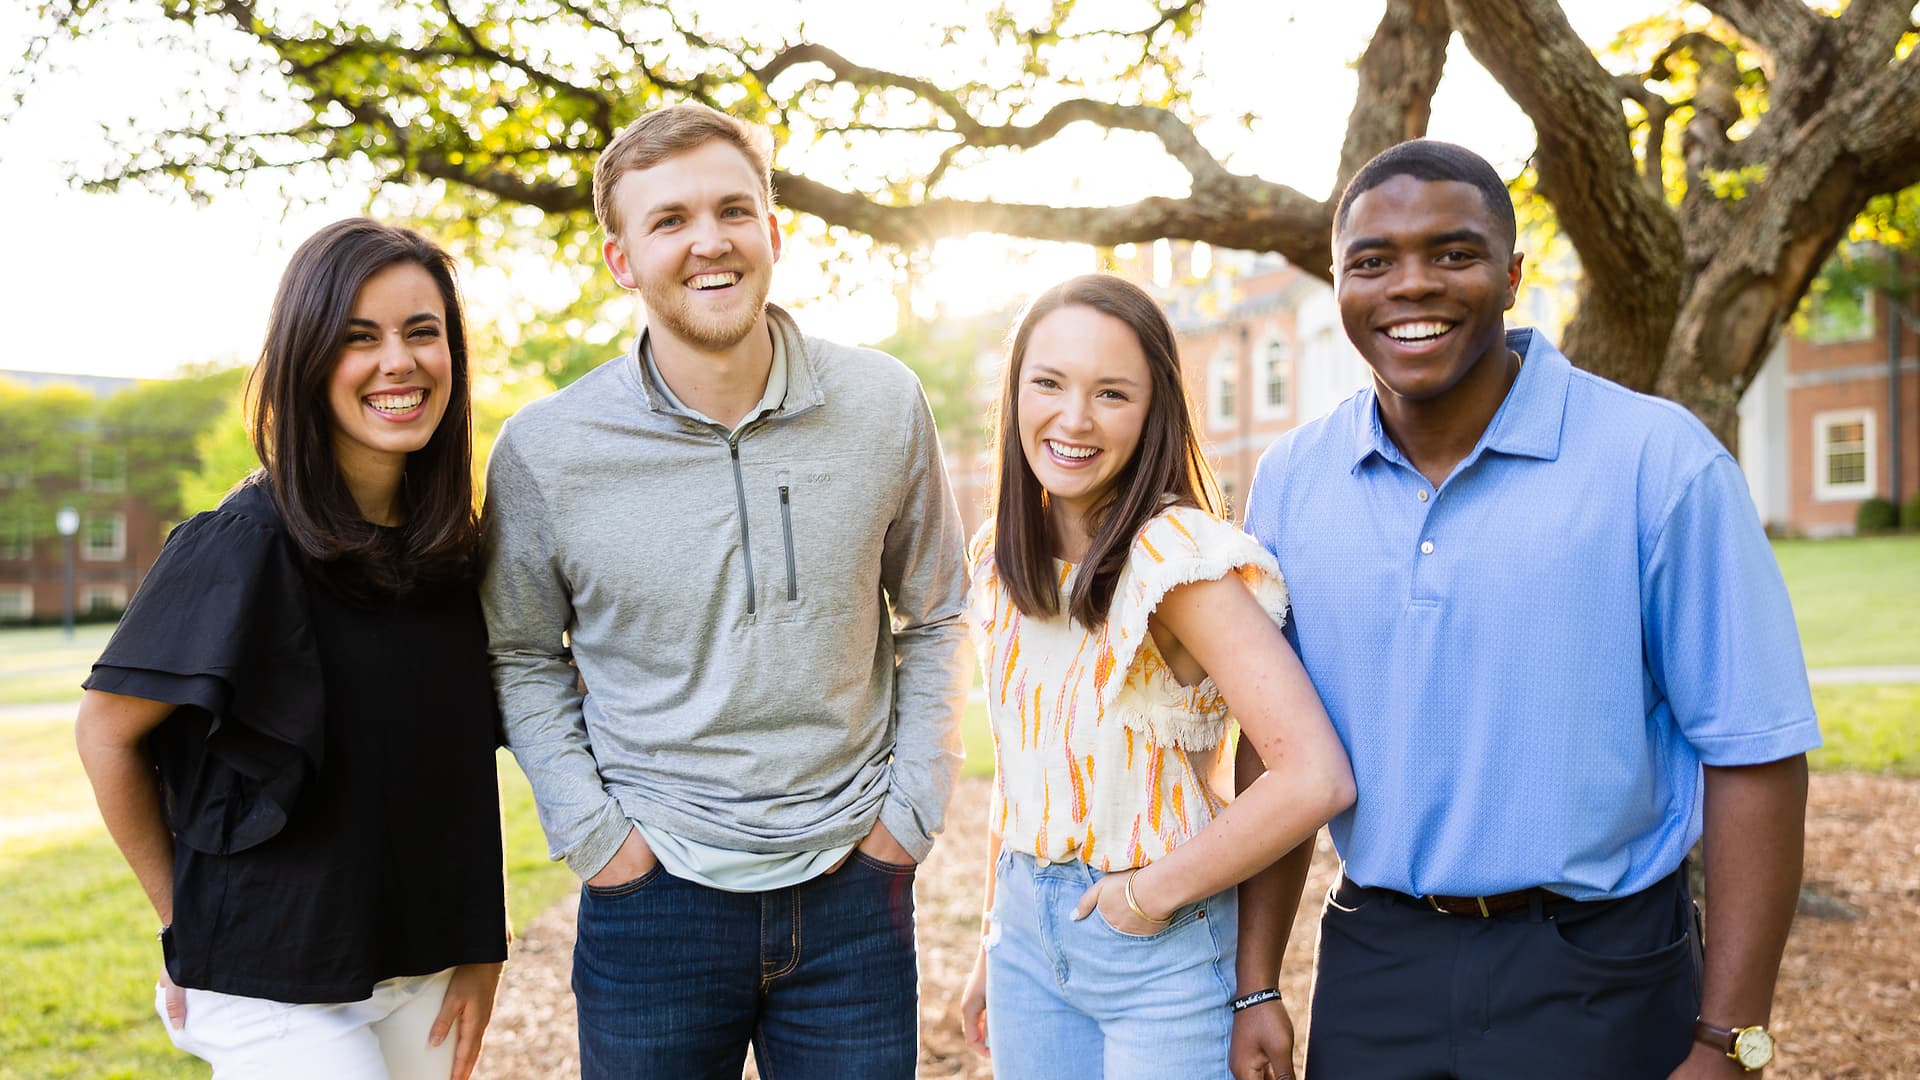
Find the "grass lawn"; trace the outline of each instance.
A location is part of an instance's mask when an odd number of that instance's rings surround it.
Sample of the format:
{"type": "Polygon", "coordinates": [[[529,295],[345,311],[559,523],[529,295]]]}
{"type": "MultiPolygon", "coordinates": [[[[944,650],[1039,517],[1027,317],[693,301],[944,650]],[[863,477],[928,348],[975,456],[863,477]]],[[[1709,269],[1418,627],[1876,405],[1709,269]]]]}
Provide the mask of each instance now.
{"type": "Polygon", "coordinates": [[[91,664],[104,648],[113,628],[109,623],[78,626],[70,642],[56,626],[0,630],[0,705],[67,701],[75,698],[91,664]]]}
{"type": "Polygon", "coordinates": [[[1825,745],[1809,754],[1810,764],[1816,769],[1877,772],[1920,778],[1920,684],[1891,685],[1823,685],[1812,687],[1825,745]]]}
{"type": "Polygon", "coordinates": [[[1810,541],[1777,541],[1774,550],[1789,590],[1809,667],[1900,665],[1920,664],[1920,536],[1909,535],[1810,541]]]}

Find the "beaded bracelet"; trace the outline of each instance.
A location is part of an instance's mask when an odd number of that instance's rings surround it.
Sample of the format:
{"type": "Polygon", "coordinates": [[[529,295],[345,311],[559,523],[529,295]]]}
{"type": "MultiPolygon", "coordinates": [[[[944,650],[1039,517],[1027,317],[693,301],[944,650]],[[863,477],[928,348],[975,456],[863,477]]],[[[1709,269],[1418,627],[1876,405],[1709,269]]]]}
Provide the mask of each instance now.
{"type": "Polygon", "coordinates": [[[1276,988],[1266,988],[1238,997],[1231,1002],[1231,1010],[1236,1013],[1251,1007],[1271,1001],[1282,1000],[1282,993],[1276,988]]]}

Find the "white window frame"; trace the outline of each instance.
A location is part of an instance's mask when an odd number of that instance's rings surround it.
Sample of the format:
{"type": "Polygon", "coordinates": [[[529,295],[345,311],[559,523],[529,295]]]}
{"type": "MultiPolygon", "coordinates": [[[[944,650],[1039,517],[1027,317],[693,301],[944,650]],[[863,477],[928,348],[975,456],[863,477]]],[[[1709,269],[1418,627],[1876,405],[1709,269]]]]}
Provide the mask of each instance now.
{"type": "Polygon", "coordinates": [[[127,603],[127,591],[124,585],[111,584],[109,585],[89,585],[83,588],[77,601],[76,611],[82,614],[92,614],[98,609],[117,611],[124,610],[127,603]]]}
{"type": "Polygon", "coordinates": [[[125,513],[115,512],[103,518],[113,523],[113,546],[104,549],[95,546],[92,540],[92,529],[95,523],[103,519],[102,515],[90,514],[83,516],[78,540],[81,560],[92,562],[122,562],[126,556],[127,523],[125,513]]]}
{"type": "Polygon", "coordinates": [[[1876,412],[1868,407],[1818,412],[1813,417],[1813,464],[1814,496],[1817,501],[1858,501],[1874,497],[1877,493],[1877,451],[1876,412]],[[1835,484],[1829,482],[1829,460],[1832,453],[1831,430],[1836,425],[1858,423],[1862,425],[1865,463],[1863,480],[1856,482],[1835,484]]]}
{"type": "Polygon", "coordinates": [[[1255,366],[1259,393],[1254,402],[1255,416],[1260,419],[1284,418],[1292,414],[1297,379],[1296,350],[1292,342],[1283,334],[1276,332],[1266,337],[1260,346],[1255,366]],[[1280,382],[1285,391],[1282,402],[1276,405],[1271,402],[1272,389],[1275,382],[1273,353],[1276,349],[1282,351],[1280,362],[1283,372],[1280,382]]]}
{"type": "Polygon", "coordinates": [[[19,600],[19,608],[17,612],[9,612],[0,608],[0,622],[13,620],[24,621],[33,618],[33,591],[30,585],[16,585],[6,586],[0,585],[0,594],[15,597],[19,600]]]}
{"type": "Polygon", "coordinates": [[[110,447],[101,447],[98,456],[94,445],[86,444],[81,446],[81,479],[83,489],[90,492],[114,494],[124,492],[126,488],[127,456],[125,449],[110,447]],[[111,458],[117,462],[117,469],[114,474],[104,478],[95,476],[96,456],[103,462],[111,458]]]}
{"type": "Polygon", "coordinates": [[[1237,349],[1227,345],[1218,350],[1208,368],[1207,390],[1208,394],[1207,413],[1210,427],[1219,430],[1232,430],[1238,426],[1238,411],[1241,406],[1237,349]],[[1220,409],[1222,393],[1229,385],[1233,390],[1232,410],[1224,412],[1220,409]]]}

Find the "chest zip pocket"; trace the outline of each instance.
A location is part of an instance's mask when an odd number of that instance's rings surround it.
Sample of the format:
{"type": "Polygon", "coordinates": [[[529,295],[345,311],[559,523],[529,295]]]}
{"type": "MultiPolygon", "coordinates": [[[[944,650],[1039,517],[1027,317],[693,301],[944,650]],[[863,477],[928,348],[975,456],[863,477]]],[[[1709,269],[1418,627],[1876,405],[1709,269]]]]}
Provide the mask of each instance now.
{"type": "Polygon", "coordinates": [[[781,484],[778,489],[785,548],[787,583],[787,600],[798,601],[796,558],[793,531],[790,486],[781,484]]]}

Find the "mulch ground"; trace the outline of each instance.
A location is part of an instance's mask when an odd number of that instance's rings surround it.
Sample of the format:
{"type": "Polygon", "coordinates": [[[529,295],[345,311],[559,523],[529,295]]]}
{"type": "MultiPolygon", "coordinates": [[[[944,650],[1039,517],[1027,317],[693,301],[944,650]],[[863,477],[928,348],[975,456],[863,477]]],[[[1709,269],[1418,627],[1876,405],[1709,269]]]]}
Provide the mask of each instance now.
{"type": "MultiPolygon", "coordinates": [[[[1826,773],[1813,777],[1808,818],[1807,894],[1783,965],[1772,1026],[1782,1045],[1770,1078],[1920,1078],[1920,852],[1920,781],[1826,773]]],[[[921,1078],[986,1078],[991,1068],[966,1049],[960,1036],[956,998],[971,966],[977,933],[985,848],[960,829],[960,840],[941,843],[918,875],[917,898],[921,984],[921,1078]]],[[[569,900],[538,918],[514,950],[478,1073],[483,1080],[561,1080],[578,1076],[573,1005],[569,981],[576,901],[569,900]]],[[[1305,902],[1291,945],[1285,990],[1304,1044],[1310,1024],[1306,1006],[1318,904],[1305,902]]],[[[987,781],[962,782],[949,820],[964,824],[986,819],[987,781]]],[[[1307,896],[1322,896],[1336,868],[1323,835],[1307,896]]]]}

